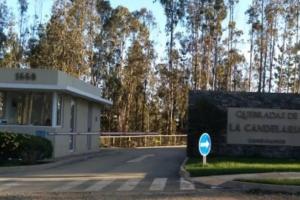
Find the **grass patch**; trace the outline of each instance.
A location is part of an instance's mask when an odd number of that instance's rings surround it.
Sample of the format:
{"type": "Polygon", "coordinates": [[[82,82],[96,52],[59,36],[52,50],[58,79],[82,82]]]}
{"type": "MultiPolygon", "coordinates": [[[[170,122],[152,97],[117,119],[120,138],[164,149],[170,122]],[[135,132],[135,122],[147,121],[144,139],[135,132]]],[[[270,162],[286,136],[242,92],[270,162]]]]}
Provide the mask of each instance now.
{"type": "Polygon", "coordinates": [[[277,185],[287,185],[296,186],[300,186],[300,179],[238,179],[237,181],[245,182],[256,183],[268,184],[277,185]]]}
{"type": "Polygon", "coordinates": [[[268,172],[300,172],[300,160],[286,159],[281,159],[259,158],[229,157],[208,157],[207,160],[208,164],[206,166],[202,166],[202,158],[195,158],[189,159],[186,164],[185,168],[193,177],[200,176],[220,175],[231,174],[259,173],[268,172]]]}

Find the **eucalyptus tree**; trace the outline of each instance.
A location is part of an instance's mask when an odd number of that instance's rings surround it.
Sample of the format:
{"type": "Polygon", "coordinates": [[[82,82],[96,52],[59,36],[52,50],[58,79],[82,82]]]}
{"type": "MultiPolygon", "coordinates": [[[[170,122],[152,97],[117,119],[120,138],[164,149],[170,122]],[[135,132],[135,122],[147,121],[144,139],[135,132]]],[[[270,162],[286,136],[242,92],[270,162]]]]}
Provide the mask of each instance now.
{"type": "Polygon", "coordinates": [[[120,131],[125,131],[141,129],[145,129],[145,105],[147,100],[145,96],[146,90],[147,75],[149,71],[153,56],[153,46],[150,40],[150,33],[148,27],[152,22],[153,17],[147,10],[143,9],[140,11],[131,12],[126,8],[120,6],[112,10],[106,3],[105,15],[101,15],[102,23],[102,29],[96,39],[96,70],[101,73],[102,80],[101,85],[104,96],[113,100],[115,104],[107,116],[113,127],[120,131]],[[139,119],[137,122],[133,119],[139,119]]]}
{"type": "MultiPolygon", "coordinates": [[[[164,8],[165,15],[167,20],[166,25],[166,32],[169,37],[169,40],[167,44],[168,60],[168,70],[170,71],[170,75],[172,75],[173,65],[173,58],[172,56],[174,55],[173,51],[175,43],[174,38],[175,40],[175,37],[176,27],[184,15],[184,5],[185,1],[183,0],[160,0],[160,2],[164,8]]],[[[175,121],[174,116],[175,102],[174,89],[174,85],[172,81],[174,79],[171,77],[169,77],[169,81],[167,85],[170,89],[168,95],[169,102],[168,105],[168,118],[167,131],[169,134],[173,134],[175,130],[173,129],[175,121]]]]}
{"type": "Polygon", "coordinates": [[[126,52],[128,45],[129,39],[132,29],[131,25],[132,15],[130,11],[126,8],[120,6],[112,10],[111,15],[107,21],[104,25],[105,35],[105,44],[108,47],[104,55],[107,56],[106,59],[107,64],[106,64],[108,72],[105,77],[103,89],[105,94],[106,92],[114,102],[114,105],[112,111],[117,119],[117,129],[121,131],[128,130],[128,119],[126,118],[128,115],[129,109],[128,101],[124,101],[123,88],[123,76],[124,68],[126,64],[126,52]],[[118,83],[118,87],[112,89],[112,87],[118,83]],[[108,81],[114,81],[114,83],[106,82],[108,81]]]}
{"type": "Polygon", "coordinates": [[[52,9],[52,15],[50,20],[46,26],[45,32],[40,39],[39,42],[32,51],[37,53],[32,54],[30,60],[36,63],[31,63],[33,67],[39,67],[54,68],[74,75],[80,77],[88,73],[88,65],[87,61],[88,53],[87,53],[85,33],[86,29],[87,11],[86,7],[88,0],[82,1],[77,0],[75,1],[68,1],[56,0],[52,9]]]}
{"type": "Polygon", "coordinates": [[[204,1],[200,0],[193,0],[189,1],[186,7],[186,22],[188,30],[189,36],[187,47],[187,51],[190,53],[191,57],[192,85],[192,89],[197,90],[195,89],[200,89],[202,70],[201,59],[201,52],[203,43],[202,43],[201,39],[203,36],[201,37],[201,31],[203,20],[203,7],[204,1]]]}
{"type": "Polygon", "coordinates": [[[148,55],[147,47],[138,39],[132,42],[132,44],[129,48],[127,61],[126,70],[124,70],[123,88],[124,101],[126,101],[129,107],[126,111],[128,111],[128,116],[125,118],[128,119],[128,130],[133,131],[145,131],[145,106],[147,103],[146,89],[147,87],[147,79],[150,69],[152,55],[148,55]]]}
{"type": "Polygon", "coordinates": [[[234,34],[234,32],[236,28],[236,23],[234,19],[234,14],[235,4],[239,3],[238,2],[238,0],[228,0],[229,15],[228,28],[228,40],[227,44],[228,48],[228,65],[226,71],[227,87],[226,87],[229,91],[232,90],[232,86],[233,87],[235,91],[236,84],[236,80],[235,80],[237,73],[237,66],[232,62],[233,58],[232,59],[233,52],[234,38],[233,40],[234,34]]]}
{"type": "Polygon", "coordinates": [[[259,73],[258,88],[258,92],[264,92],[264,83],[261,82],[265,81],[263,79],[264,72],[263,63],[263,58],[264,46],[263,48],[264,42],[264,14],[265,4],[264,0],[260,0],[260,2],[256,2],[259,4],[260,10],[260,41],[259,46],[260,51],[259,66],[259,73]]]}
{"type": "Polygon", "coordinates": [[[7,5],[6,0],[1,0],[0,3],[0,62],[3,61],[4,57],[8,50],[6,47],[7,46],[6,43],[8,39],[7,36],[6,32],[8,28],[9,20],[9,13],[7,5]]]}
{"type": "Polygon", "coordinates": [[[248,24],[251,24],[250,37],[251,42],[250,49],[249,81],[248,87],[250,91],[252,77],[258,76],[257,92],[265,92],[268,87],[268,91],[272,91],[273,70],[274,66],[274,57],[276,48],[275,48],[277,37],[277,26],[278,16],[280,5],[279,6],[280,1],[272,0],[264,1],[266,0],[253,0],[252,4],[246,13],[249,17],[248,24]],[[267,74],[268,70],[270,72],[267,74]]]}
{"type": "Polygon", "coordinates": [[[299,55],[299,47],[298,49],[299,43],[299,25],[300,5],[300,1],[298,0],[292,0],[290,3],[290,7],[289,11],[291,15],[291,27],[293,34],[293,41],[292,48],[293,66],[293,77],[294,79],[292,85],[292,91],[295,93],[299,93],[300,89],[300,74],[299,55]]]}
{"type": "Polygon", "coordinates": [[[225,83],[224,82],[225,85],[221,87],[229,91],[235,91],[239,88],[240,84],[240,71],[242,70],[240,66],[244,67],[243,66],[244,61],[245,63],[245,59],[244,57],[240,52],[238,48],[238,44],[242,42],[241,37],[243,35],[243,31],[238,29],[236,25],[236,21],[234,19],[235,7],[238,2],[237,0],[230,0],[227,2],[227,6],[229,9],[228,24],[227,28],[228,36],[224,38],[223,43],[227,48],[226,51],[227,55],[224,57],[223,64],[224,69],[223,72],[223,76],[225,76],[223,79],[225,83]]]}
{"type": "Polygon", "coordinates": [[[250,29],[249,35],[250,33],[250,56],[249,61],[248,78],[248,91],[250,92],[252,87],[253,73],[253,65],[254,51],[255,33],[258,21],[258,16],[259,16],[257,7],[252,0],[252,5],[249,7],[245,13],[246,14],[247,14],[249,18],[248,17],[247,25],[248,23],[251,28],[250,29]]]}
{"type": "Polygon", "coordinates": [[[278,63],[276,70],[276,72],[277,92],[286,92],[295,91],[296,89],[294,81],[296,81],[297,73],[296,66],[292,63],[296,61],[293,57],[293,48],[295,45],[295,40],[292,39],[296,35],[295,31],[295,27],[297,23],[295,21],[295,15],[293,14],[293,10],[295,6],[291,1],[281,2],[281,19],[283,23],[280,28],[283,30],[280,33],[280,42],[278,50],[279,52],[277,57],[278,63]]]}
{"type": "MultiPolygon", "coordinates": [[[[278,26],[279,16],[282,10],[281,5],[281,3],[276,1],[270,1],[266,6],[265,12],[266,18],[266,33],[269,39],[266,42],[266,48],[268,49],[269,55],[267,60],[267,53],[265,53],[265,62],[266,64],[268,59],[269,70],[268,85],[268,92],[271,92],[273,88],[273,77],[274,59],[276,52],[276,45],[278,41],[278,26]]],[[[265,73],[264,77],[265,75],[266,77],[266,71],[265,73]]]]}
{"type": "Polygon", "coordinates": [[[19,58],[20,52],[20,44],[18,39],[19,39],[18,35],[15,30],[15,24],[14,17],[11,12],[11,11],[7,6],[6,0],[0,0],[0,67],[5,67],[12,68],[19,67],[20,57],[19,58]]]}
{"type": "MultiPolygon", "coordinates": [[[[98,17],[98,28],[99,26],[98,32],[95,37],[93,43],[94,41],[94,49],[95,51],[93,55],[93,65],[91,65],[91,84],[100,86],[100,87],[104,88],[105,83],[100,80],[104,80],[106,75],[107,75],[110,64],[114,62],[112,57],[113,53],[108,49],[113,49],[112,47],[113,43],[111,41],[110,36],[109,29],[107,25],[109,21],[113,10],[111,6],[109,1],[103,0],[98,0],[96,3],[96,9],[98,17]]],[[[103,90],[103,95],[106,97],[110,96],[104,91],[103,90]]]]}
{"type": "Polygon", "coordinates": [[[212,77],[212,87],[214,91],[217,87],[216,88],[217,76],[217,69],[219,62],[219,41],[221,41],[222,33],[222,23],[225,18],[226,18],[227,14],[227,13],[224,1],[222,0],[215,0],[215,2],[213,6],[214,10],[213,12],[214,16],[214,23],[211,25],[214,27],[211,27],[212,31],[212,35],[214,42],[213,52],[214,52],[213,58],[212,77]]]}
{"type": "Polygon", "coordinates": [[[19,6],[20,15],[19,26],[19,40],[20,44],[19,61],[19,67],[26,64],[22,61],[24,61],[25,47],[26,38],[28,31],[27,27],[26,29],[26,23],[25,25],[26,19],[26,13],[28,9],[28,1],[26,0],[18,0],[19,6]]]}

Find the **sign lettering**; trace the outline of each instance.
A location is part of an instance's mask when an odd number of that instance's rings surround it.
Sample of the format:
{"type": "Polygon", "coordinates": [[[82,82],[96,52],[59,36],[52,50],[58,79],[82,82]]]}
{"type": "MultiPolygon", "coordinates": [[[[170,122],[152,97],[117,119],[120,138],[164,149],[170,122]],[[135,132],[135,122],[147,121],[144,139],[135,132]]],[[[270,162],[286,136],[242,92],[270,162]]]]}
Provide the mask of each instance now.
{"type": "Polygon", "coordinates": [[[20,81],[35,81],[36,79],[36,75],[35,73],[23,72],[17,72],[15,75],[15,80],[20,81]]]}
{"type": "Polygon", "coordinates": [[[281,145],[296,146],[300,146],[300,110],[267,109],[255,108],[228,108],[227,133],[227,144],[242,144],[265,145],[281,145]]]}

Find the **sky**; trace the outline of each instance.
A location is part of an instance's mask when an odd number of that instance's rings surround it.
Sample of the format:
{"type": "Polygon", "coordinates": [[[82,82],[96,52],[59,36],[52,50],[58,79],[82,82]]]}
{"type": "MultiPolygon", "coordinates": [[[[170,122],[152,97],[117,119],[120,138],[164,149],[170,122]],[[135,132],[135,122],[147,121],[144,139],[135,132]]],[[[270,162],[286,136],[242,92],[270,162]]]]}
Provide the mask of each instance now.
{"type": "MultiPolygon", "coordinates": [[[[126,7],[131,11],[138,10],[145,7],[152,12],[156,20],[157,26],[151,33],[151,39],[155,41],[155,48],[158,55],[163,55],[165,50],[165,45],[167,41],[167,37],[165,31],[165,26],[166,20],[162,6],[157,2],[153,3],[153,0],[110,0],[111,6],[114,8],[120,5],[126,7]]],[[[236,20],[238,29],[243,30],[244,33],[243,38],[245,43],[240,43],[238,47],[245,56],[248,57],[249,45],[247,41],[249,37],[248,35],[249,29],[248,25],[246,23],[248,18],[245,14],[245,12],[249,6],[252,0],[239,0],[239,4],[235,7],[234,16],[235,21],[236,20]]],[[[35,15],[42,16],[42,21],[45,22],[49,19],[51,12],[51,8],[54,0],[28,0],[29,2],[28,14],[31,16],[35,15]]],[[[12,9],[15,16],[18,16],[18,0],[7,0],[8,7],[12,9]]],[[[34,17],[29,17],[28,22],[32,21],[34,17]]],[[[224,26],[228,23],[225,19],[224,26]]],[[[15,20],[18,21],[18,19],[15,20]]]]}

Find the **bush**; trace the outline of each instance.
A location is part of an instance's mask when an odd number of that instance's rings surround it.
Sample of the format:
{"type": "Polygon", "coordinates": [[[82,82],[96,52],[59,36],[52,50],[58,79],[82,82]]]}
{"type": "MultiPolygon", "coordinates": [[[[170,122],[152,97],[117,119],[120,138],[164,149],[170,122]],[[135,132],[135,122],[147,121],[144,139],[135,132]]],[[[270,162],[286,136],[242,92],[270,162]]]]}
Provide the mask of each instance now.
{"type": "Polygon", "coordinates": [[[3,132],[0,132],[0,161],[15,160],[19,160],[26,164],[33,164],[41,160],[52,157],[53,148],[51,142],[44,138],[36,136],[23,134],[19,134],[3,132]]]}

